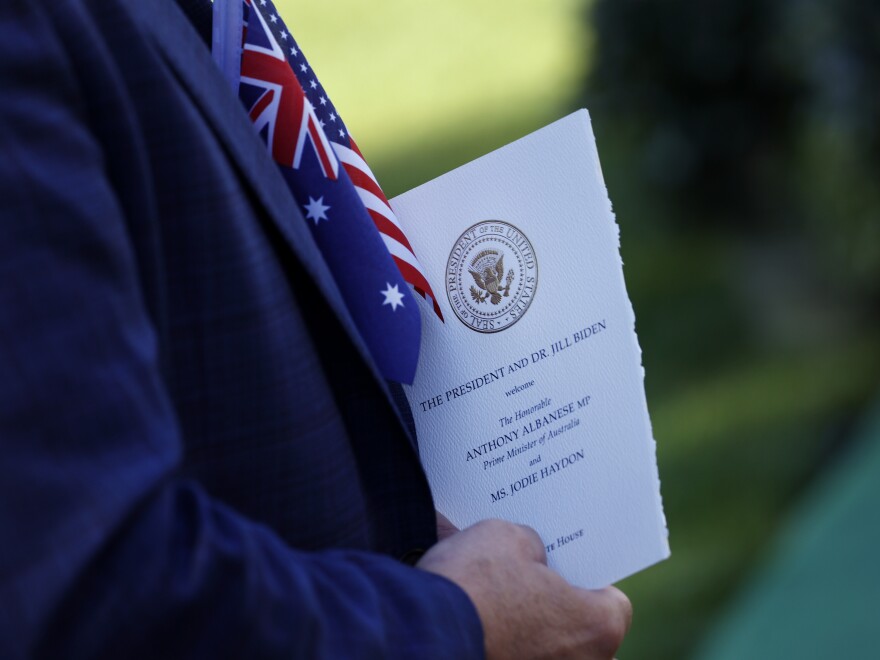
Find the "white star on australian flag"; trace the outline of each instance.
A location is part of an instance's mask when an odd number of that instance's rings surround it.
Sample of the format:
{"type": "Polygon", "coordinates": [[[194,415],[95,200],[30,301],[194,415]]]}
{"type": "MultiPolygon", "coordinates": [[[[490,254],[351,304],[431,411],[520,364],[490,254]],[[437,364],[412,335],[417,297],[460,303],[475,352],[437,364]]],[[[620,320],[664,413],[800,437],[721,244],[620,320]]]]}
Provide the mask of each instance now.
{"type": "Polygon", "coordinates": [[[379,292],[386,297],[382,305],[391,305],[392,311],[396,311],[397,306],[403,307],[404,294],[399,291],[397,283],[393,286],[389,283],[387,283],[387,289],[379,292]]]}
{"type": "Polygon", "coordinates": [[[310,196],[309,197],[309,204],[303,205],[307,213],[306,218],[309,219],[314,220],[316,226],[318,225],[320,220],[329,220],[326,211],[331,207],[323,203],[323,196],[317,199],[317,200],[310,196]]]}

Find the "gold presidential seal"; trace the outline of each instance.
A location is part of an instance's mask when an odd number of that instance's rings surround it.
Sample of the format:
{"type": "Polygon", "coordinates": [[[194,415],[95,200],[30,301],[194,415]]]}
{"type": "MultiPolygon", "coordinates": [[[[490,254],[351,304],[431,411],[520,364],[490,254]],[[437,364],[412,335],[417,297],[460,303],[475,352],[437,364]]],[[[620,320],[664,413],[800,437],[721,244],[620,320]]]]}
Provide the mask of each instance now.
{"type": "Polygon", "coordinates": [[[491,220],[475,224],[460,236],[453,247],[447,263],[445,285],[450,303],[457,317],[467,326],[475,331],[487,333],[498,332],[509,327],[521,318],[531,303],[537,287],[537,262],[531,242],[519,229],[503,221],[491,220]]]}

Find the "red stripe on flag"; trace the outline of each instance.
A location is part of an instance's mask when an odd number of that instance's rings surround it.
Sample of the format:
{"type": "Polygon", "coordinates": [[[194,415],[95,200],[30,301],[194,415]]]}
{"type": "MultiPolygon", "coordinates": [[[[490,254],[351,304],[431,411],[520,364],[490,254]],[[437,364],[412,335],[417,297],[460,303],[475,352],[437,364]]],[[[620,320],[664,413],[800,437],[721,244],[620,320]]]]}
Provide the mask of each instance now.
{"type": "Polygon", "coordinates": [[[315,152],[318,154],[324,175],[334,181],[337,177],[333,170],[332,163],[329,155],[325,149],[321,145],[320,128],[315,123],[310,115],[308,122],[308,130],[311,137],[315,152]]]}
{"type": "MultiPolygon", "coordinates": [[[[445,323],[443,315],[434,293],[431,287],[423,273],[408,263],[392,255],[394,260],[406,281],[424,298],[430,297],[433,303],[433,308],[435,313],[441,321],[445,323]]],[[[359,185],[376,195],[390,207],[387,198],[381,188],[370,175],[344,163],[345,168],[355,185],[359,185]],[[362,178],[370,182],[369,186],[358,183],[362,178]],[[351,174],[356,173],[357,179],[351,174]]],[[[393,237],[403,244],[415,256],[414,251],[400,229],[381,215],[370,210],[370,214],[380,231],[393,237]],[[377,220],[377,216],[386,223],[393,226],[397,233],[404,237],[402,241],[389,231],[385,233],[377,220]]],[[[366,162],[354,139],[349,136],[349,142],[352,150],[366,162]]]]}
{"type": "Polygon", "coordinates": [[[366,163],[366,160],[361,152],[354,139],[349,135],[349,140],[352,150],[355,151],[366,163]]]}
{"type": "Polygon", "coordinates": [[[390,214],[392,211],[383,192],[377,182],[365,172],[359,169],[355,166],[348,163],[342,163],[345,169],[354,184],[372,193],[387,205],[390,214]]]}
{"type": "MultiPolygon", "coordinates": [[[[344,166],[355,184],[358,185],[371,192],[383,201],[391,211],[390,203],[378,183],[369,172],[365,172],[358,169],[354,166],[346,163],[344,166]]],[[[352,150],[366,162],[353,139],[350,139],[352,150]]]]}
{"type": "Polygon", "coordinates": [[[254,105],[249,114],[251,121],[254,123],[271,103],[274,96],[274,90],[266,90],[254,105]]]}
{"type": "MultiPolygon", "coordinates": [[[[387,235],[400,243],[411,253],[413,253],[412,248],[402,231],[395,225],[382,215],[372,210],[367,209],[369,214],[373,220],[375,225],[380,232],[387,235]]],[[[412,258],[416,259],[414,253],[412,258]]]]}
{"type": "Polygon", "coordinates": [[[272,154],[276,162],[289,167],[292,165],[296,141],[296,132],[301,124],[306,101],[305,93],[287,62],[257,51],[245,49],[242,55],[241,72],[243,77],[267,81],[282,86],[273,134],[272,154]]]}
{"type": "Polygon", "coordinates": [[[416,288],[424,296],[424,292],[428,292],[433,302],[434,311],[441,320],[445,322],[440,308],[432,291],[430,286],[422,273],[411,265],[395,256],[392,256],[405,280],[416,288]]]}

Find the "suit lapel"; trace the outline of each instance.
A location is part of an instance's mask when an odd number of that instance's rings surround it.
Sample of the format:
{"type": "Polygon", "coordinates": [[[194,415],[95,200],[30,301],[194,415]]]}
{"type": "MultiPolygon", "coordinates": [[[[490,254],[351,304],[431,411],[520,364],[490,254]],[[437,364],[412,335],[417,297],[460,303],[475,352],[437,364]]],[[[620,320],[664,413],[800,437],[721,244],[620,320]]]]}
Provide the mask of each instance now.
{"type": "Polygon", "coordinates": [[[171,0],[148,2],[136,0],[127,4],[143,25],[148,29],[163,57],[179,79],[215,134],[237,166],[240,174],[254,192],[289,249],[301,263],[325,298],[350,339],[369,368],[389,403],[401,421],[401,426],[408,436],[409,431],[401,416],[401,412],[390,396],[386,382],[381,376],[350,316],[339,291],[305,224],[304,219],[275,164],[267,155],[266,147],[257,135],[236,97],[232,94],[205,46],[178,6],[171,0]]]}
{"type": "Polygon", "coordinates": [[[148,28],[164,59],[178,78],[209,126],[237,166],[240,175],[252,189],[287,243],[288,248],[298,257],[346,326],[352,325],[340,296],[294,201],[272,161],[266,157],[266,149],[254,131],[237,100],[229,91],[205,47],[186,18],[172,1],[146,2],[129,2],[148,28]]]}

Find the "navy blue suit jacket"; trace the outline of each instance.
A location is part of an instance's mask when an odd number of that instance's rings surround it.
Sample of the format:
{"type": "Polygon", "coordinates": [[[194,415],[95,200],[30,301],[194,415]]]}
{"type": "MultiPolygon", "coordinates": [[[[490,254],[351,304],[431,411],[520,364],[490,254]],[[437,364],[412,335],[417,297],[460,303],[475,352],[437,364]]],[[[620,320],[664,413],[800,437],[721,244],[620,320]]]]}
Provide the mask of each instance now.
{"type": "Polygon", "coordinates": [[[403,552],[435,542],[432,499],[407,433],[355,330],[284,182],[210,58],[202,39],[173,0],[6,0],[0,4],[0,539],[0,657],[465,657],[482,654],[482,632],[472,604],[456,585],[398,562],[403,552]]]}

